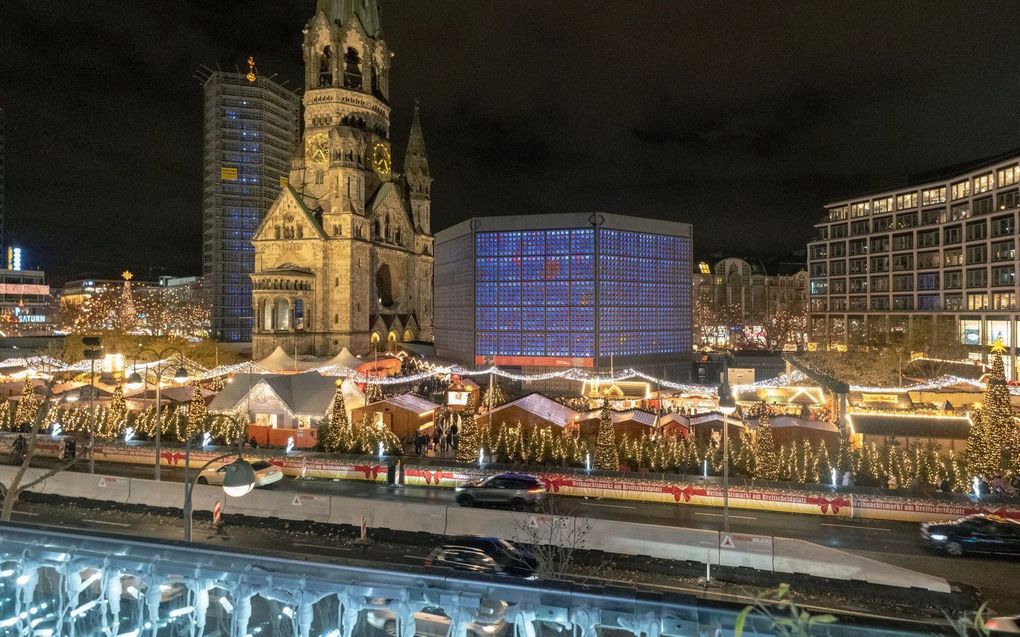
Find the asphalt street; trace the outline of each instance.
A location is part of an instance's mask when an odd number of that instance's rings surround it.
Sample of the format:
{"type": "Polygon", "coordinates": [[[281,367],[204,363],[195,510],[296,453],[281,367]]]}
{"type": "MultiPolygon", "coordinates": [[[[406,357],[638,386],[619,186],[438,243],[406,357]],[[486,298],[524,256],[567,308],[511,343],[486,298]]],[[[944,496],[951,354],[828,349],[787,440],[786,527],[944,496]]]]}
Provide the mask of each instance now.
{"type": "MultiPolygon", "coordinates": [[[[733,532],[787,537],[815,542],[978,588],[999,613],[1020,613],[1020,578],[1016,577],[1020,560],[979,557],[952,558],[931,553],[920,547],[918,523],[861,520],[735,509],[730,510],[730,527],[733,532]]],[[[721,508],[590,499],[562,496],[549,496],[548,501],[555,513],[605,519],[720,531],[723,522],[721,508]]],[[[406,500],[455,506],[453,490],[417,487],[388,487],[383,484],[349,480],[301,480],[288,477],[269,488],[320,494],[338,495],[386,500],[406,500]]],[[[120,476],[151,479],[153,469],[145,466],[97,462],[97,472],[120,476]]],[[[164,467],[162,474],[164,480],[183,481],[183,470],[164,467]]],[[[86,466],[76,466],[75,470],[84,471],[86,466]]]]}

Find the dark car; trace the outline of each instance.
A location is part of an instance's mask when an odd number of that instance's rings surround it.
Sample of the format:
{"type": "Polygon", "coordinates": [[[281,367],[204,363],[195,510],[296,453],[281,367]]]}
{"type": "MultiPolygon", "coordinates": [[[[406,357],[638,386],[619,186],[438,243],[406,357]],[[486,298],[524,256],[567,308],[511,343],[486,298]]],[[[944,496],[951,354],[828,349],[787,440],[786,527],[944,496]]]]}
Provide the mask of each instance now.
{"type": "Polygon", "coordinates": [[[484,478],[480,480],[468,482],[456,487],[456,502],[462,506],[472,506],[476,504],[490,504],[507,505],[516,510],[523,510],[528,507],[535,507],[545,496],[545,489],[542,483],[535,477],[527,474],[503,473],[484,478]]]}
{"type": "Polygon", "coordinates": [[[425,560],[425,566],[444,567],[462,571],[484,574],[507,575],[535,579],[535,562],[523,561],[507,553],[490,555],[484,550],[467,546],[450,544],[434,549],[425,560]]]}
{"type": "Polygon", "coordinates": [[[463,535],[450,538],[445,546],[456,546],[479,550],[495,560],[508,574],[526,576],[534,573],[537,563],[537,558],[533,552],[526,547],[502,538],[489,536],[475,535],[463,535]]]}
{"type": "Polygon", "coordinates": [[[926,547],[957,556],[967,553],[1002,555],[1020,555],[1020,521],[1012,520],[992,515],[976,514],[960,518],[951,522],[929,522],[921,525],[922,544],[926,547]]]}

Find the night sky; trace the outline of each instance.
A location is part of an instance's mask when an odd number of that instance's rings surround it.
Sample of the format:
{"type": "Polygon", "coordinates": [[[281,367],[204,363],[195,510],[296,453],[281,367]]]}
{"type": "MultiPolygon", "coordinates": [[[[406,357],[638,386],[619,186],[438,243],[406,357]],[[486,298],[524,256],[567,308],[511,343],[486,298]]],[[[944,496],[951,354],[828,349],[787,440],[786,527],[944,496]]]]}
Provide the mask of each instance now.
{"type": "MultiPolygon", "coordinates": [[[[802,248],[827,201],[903,184],[911,174],[1020,147],[1017,113],[1020,6],[1017,2],[660,2],[383,0],[383,36],[396,53],[391,79],[396,168],[400,170],[414,96],[419,96],[433,177],[433,230],[441,229],[470,216],[599,209],[694,223],[696,251],[703,256],[718,250],[760,257],[802,248]]],[[[7,224],[9,240],[27,249],[29,263],[46,269],[54,280],[83,275],[110,276],[130,267],[140,278],[200,273],[202,89],[194,73],[202,65],[232,69],[254,54],[261,74],[301,81],[301,29],[311,16],[315,0],[181,1],[167,2],[9,0],[0,6],[0,104],[7,112],[7,224]]]]}

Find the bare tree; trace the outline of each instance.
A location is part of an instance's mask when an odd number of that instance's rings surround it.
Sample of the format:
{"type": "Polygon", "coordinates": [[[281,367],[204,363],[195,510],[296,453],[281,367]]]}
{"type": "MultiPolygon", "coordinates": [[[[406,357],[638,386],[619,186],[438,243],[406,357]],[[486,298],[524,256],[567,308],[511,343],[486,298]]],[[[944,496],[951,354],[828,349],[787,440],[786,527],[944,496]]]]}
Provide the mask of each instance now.
{"type": "Polygon", "coordinates": [[[9,521],[12,515],[13,507],[17,502],[21,493],[40,483],[50,477],[73,466],[78,460],[80,454],[76,453],[74,457],[65,460],[31,481],[24,483],[25,477],[37,449],[40,432],[50,410],[53,380],[51,379],[45,386],[44,399],[37,408],[27,439],[24,456],[18,469],[9,484],[5,485],[0,482],[0,496],[4,500],[0,510],[0,521],[9,521]]]}
{"type": "Polygon", "coordinates": [[[590,519],[569,514],[559,514],[556,510],[555,500],[548,499],[542,511],[530,516],[527,520],[520,520],[516,523],[513,537],[514,541],[529,545],[536,559],[535,575],[544,579],[564,579],[578,574],[577,557],[586,547],[586,540],[592,529],[592,523],[590,519]]]}

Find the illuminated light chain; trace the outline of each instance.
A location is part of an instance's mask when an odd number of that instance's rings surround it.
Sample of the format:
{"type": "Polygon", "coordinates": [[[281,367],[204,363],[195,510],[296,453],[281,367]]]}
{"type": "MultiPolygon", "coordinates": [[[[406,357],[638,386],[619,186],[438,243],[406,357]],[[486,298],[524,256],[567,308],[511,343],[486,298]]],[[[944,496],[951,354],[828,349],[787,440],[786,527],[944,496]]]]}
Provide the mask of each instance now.
{"type": "Polygon", "coordinates": [[[12,367],[22,367],[43,368],[55,371],[64,371],[69,367],[64,361],[47,356],[39,356],[37,357],[11,358],[0,361],[0,369],[12,367]]]}
{"type": "Polygon", "coordinates": [[[196,376],[196,380],[201,381],[208,380],[226,375],[242,373],[261,374],[271,374],[278,373],[251,362],[242,362],[234,364],[223,365],[207,370],[196,376]]]}

